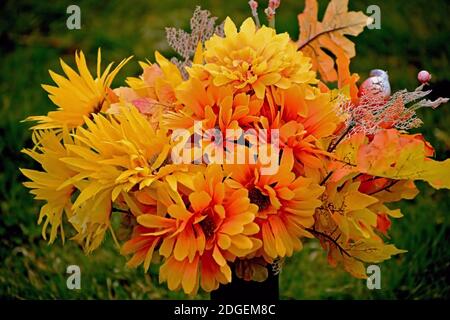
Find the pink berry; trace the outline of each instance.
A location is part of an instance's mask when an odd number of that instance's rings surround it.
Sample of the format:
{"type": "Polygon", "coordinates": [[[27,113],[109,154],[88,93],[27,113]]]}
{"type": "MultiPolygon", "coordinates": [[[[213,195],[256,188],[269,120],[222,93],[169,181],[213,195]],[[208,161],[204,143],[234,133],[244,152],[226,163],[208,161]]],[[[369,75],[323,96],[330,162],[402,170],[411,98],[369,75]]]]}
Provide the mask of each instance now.
{"type": "Polygon", "coordinates": [[[269,7],[273,9],[274,10],[275,10],[280,6],[280,2],[282,1],[279,0],[269,0],[269,7]]]}
{"type": "Polygon", "coordinates": [[[252,10],[256,10],[258,7],[258,2],[254,0],[250,0],[249,3],[250,7],[252,10]]]}
{"type": "Polygon", "coordinates": [[[431,79],[431,75],[428,71],[424,70],[423,70],[419,72],[417,77],[420,83],[425,84],[423,83],[428,83],[431,79]]]}

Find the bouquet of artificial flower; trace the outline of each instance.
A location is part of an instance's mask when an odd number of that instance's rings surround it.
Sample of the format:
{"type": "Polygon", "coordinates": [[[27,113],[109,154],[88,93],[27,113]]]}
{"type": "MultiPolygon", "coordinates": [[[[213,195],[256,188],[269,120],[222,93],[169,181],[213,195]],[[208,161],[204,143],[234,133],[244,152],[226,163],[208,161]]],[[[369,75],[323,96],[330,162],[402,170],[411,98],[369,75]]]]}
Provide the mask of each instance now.
{"type": "Polygon", "coordinates": [[[318,21],[317,0],[307,0],[304,12],[299,15],[300,35],[298,42],[275,30],[275,15],[281,1],[271,0],[265,12],[269,26],[260,26],[257,1],[249,1],[252,15],[238,28],[229,17],[219,26],[208,11],[197,8],[191,20],[191,32],[167,28],[168,42],[179,55],[169,60],[156,51],[155,62],[141,62],[142,76],[126,78],[126,86],[112,89],[111,82],[130,57],[114,68],[111,64],[102,72],[99,49],[96,76],[91,75],[82,51],[75,54],[77,71],[60,61],[65,76],[49,71],[57,86],[43,85],[57,109],[43,116],[31,116],[34,147],[23,151],[42,166],[42,171],[21,169],[29,181],[25,183],[38,200],[44,200],[39,216],[43,237],[51,243],[59,236],[64,240],[66,232],[89,253],[100,246],[107,232],[111,233],[130,267],[158,265],[160,282],[166,282],[170,290],[182,289],[190,295],[200,289],[210,292],[238,277],[245,280],[263,281],[268,277],[269,267],[300,251],[305,238],[316,238],[327,252],[330,264],[340,265],[355,277],[366,278],[365,263],[378,263],[404,251],[384,242],[392,220],[403,215],[389,203],[416,197],[415,180],[423,180],[435,188],[450,188],[450,161],[433,161],[433,147],[419,134],[411,134],[407,131],[422,124],[414,112],[421,107],[436,107],[448,99],[426,100],[424,86],[430,79],[428,72],[421,72],[419,79],[423,84],[411,92],[404,90],[391,94],[387,72],[375,70],[358,88],[358,75],[349,72],[350,59],[355,55],[354,45],[346,35],[357,36],[371,20],[362,12],[347,12],[347,0],[331,0],[322,21],[318,21]],[[112,223],[113,215],[122,221],[118,229],[112,223]]]}

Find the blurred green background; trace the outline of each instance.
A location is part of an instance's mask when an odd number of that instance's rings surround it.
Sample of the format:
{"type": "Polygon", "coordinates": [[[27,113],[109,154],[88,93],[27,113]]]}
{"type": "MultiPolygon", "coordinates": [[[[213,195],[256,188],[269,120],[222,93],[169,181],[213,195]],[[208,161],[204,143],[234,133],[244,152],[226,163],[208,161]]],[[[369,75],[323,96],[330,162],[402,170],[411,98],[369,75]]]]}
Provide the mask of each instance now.
{"type": "MultiPolygon", "coordinates": [[[[131,270],[124,267],[125,259],[118,254],[109,235],[103,246],[87,258],[77,245],[69,241],[63,246],[59,240],[51,247],[40,237],[40,227],[36,225],[39,207],[21,184],[24,180],[17,167],[35,168],[35,164],[19,152],[22,148],[31,146],[29,125],[19,122],[29,115],[43,114],[54,108],[39,84],[51,82],[47,69],[60,71],[59,57],[73,65],[73,54],[76,49],[83,49],[94,69],[97,48],[102,47],[103,61],[118,61],[130,55],[136,56],[120,73],[113,86],[122,85],[126,76],[139,74],[137,61],[147,58],[153,61],[155,48],[166,54],[172,54],[165,41],[165,26],[187,27],[196,4],[208,9],[222,20],[228,15],[240,24],[250,13],[246,0],[220,1],[139,0],[133,1],[76,1],[81,9],[82,30],[70,30],[66,29],[66,9],[73,1],[18,1],[6,0],[0,4],[0,203],[0,298],[33,299],[136,299],[191,298],[179,293],[173,293],[158,284],[155,270],[145,275],[142,268],[131,270]],[[72,264],[80,265],[82,271],[81,290],[67,290],[65,268],[72,264]]],[[[419,182],[421,194],[413,201],[399,203],[405,218],[394,221],[390,235],[392,242],[409,252],[382,264],[382,290],[368,290],[365,281],[354,279],[341,270],[328,266],[325,255],[316,241],[307,242],[304,250],[287,261],[281,276],[281,299],[422,299],[450,297],[450,203],[448,191],[436,191],[419,182]]],[[[449,96],[450,4],[447,0],[416,0],[402,1],[356,0],[350,2],[350,9],[365,11],[368,5],[375,4],[381,8],[381,30],[367,30],[356,39],[357,56],[352,62],[352,70],[365,78],[371,68],[388,69],[393,90],[406,88],[413,89],[418,85],[416,75],[419,70],[426,69],[432,72],[435,95],[449,96]]],[[[445,105],[437,110],[424,110],[419,113],[426,124],[418,130],[436,147],[438,160],[450,156],[450,105],[445,105]]],[[[288,31],[295,40],[298,34],[297,14],[304,8],[304,0],[283,0],[277,15],[277,30],[288,31]]],[[[328,1],[319,1],[322,13],[328,1]]],[[[259,1],[263,7],[267,1],[259,1]]],[[[203,294],[196,298],[209,297],[203,294]]]]}

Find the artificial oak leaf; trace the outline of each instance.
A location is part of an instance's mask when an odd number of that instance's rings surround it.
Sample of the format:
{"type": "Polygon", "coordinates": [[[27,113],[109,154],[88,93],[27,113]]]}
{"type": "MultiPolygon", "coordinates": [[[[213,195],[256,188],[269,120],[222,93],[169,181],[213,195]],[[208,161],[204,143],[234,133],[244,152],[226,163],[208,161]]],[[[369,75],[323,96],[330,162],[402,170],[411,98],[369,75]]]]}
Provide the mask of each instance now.
{"type": "Polygon", "coordinates": [[[445,188],[450,189],[450,159],[443,161],[436,161],[427,157],[428,153],[426,145],[423,140],[413,135],[400,134],[397,130],[392,129],[382,131],[375,135],[373,139],[369,144],[361,146],[358,152],[357,159],[357,165],[361,172],[380,177],[384,177],[397,180],[422,180],[427,182],[435,189],[445,188]]]}
{"type": "Polygon", "coordinates": [[[356,12],[348,11],[348,0],[331,0],[325,12],[322,23],[318,21],[318,7],[317,0],[306,0],[305,9],[298,17],[300,28],[300,36],[298,42],[299,49],[307,56],[311,58],[313,69],[319,71],[323,81],[328,82],[339,80],[339,87],[346,85],[350,86],[352,92],[355,93],[357,75],[350,75],[349,68],[350,59],[355,56],[355,46],[353,42],[346,37],[347,35],[356,36],[363,31],[364,27],[371,23],[371,19],[360,11],[356,12]],[[328,52],[332,53],[336,59],[336,64],[333,58],[328,52]]]}
{"type": "MultiPolygon", "coordinates": [[[[328,181],[335,182],[357,172],[379,178],[386,178],[396,180],[405,180],[405,184],[409,180],[422,180],[427,182],[435,189],[445,188],[450,189],[450,158],[443,161],[437,161],[430,158],[432,152],[428,143],[419,135],[413,135],[403,134],[394,129],[386,129],[374,135],[372,141],[368,142],[364,134],[360,133],[355,134],[338,145],[335,152],[334,158],[328,168],[334,172],[328,181]]],[[[397,182],[386,180],[376,192],[386,190],[390,192],[397,182]]],[[[411,199],[415,196],[415,188],[409,184],[410,194],[411,199]]]]}
{"type": "Polygon", "coordinates": [[[391,244],[384,244],[383,242],[377,241],[370,239],[364,239],[350,244],[345,250],[353,257],[361,261],[372,263],[379,263],[390,258],[393,255],[408,252],[397,248],[391,244]]]}
{"type": "Polygon", "coordinates": [[[365,265],[362,262],[355,259],[351,257],[345,256],[347,255],[342,255],[342,261],[345,271],[346,271],[352,275],[353,277],[361,279],[365,279],[367,278],[366,269],[365,265]]]}
{"type": "Polygon", "coordinates": [[[359,173],[357,166],[357,155],[359,150],[361,146],[367,143],[367,138],[363,133],[359,133],[351,136],[339,143],[335,149],[333,161],[330,162],[328,168],[332,173],[329,179],[330,182],[337,182],[351,174],[359,173]]]}
{"type": "Polygon", "coordinates": [[[377,227],[376,225],[377,230],[378,230],[385,235],[387,235],[387,232],[391,226],[391,222],[387,214],[379,214],[381,215],[377,215],[377,227]]]}
{"type": "MultiPolygon", "coordinates": [[[[419,191],[412,180],[393,180],[389,179],[387,183],[380,187],[368,193],[368,194],[372,195],[381,201],[387,203],[399,201],[403,199],[411,200],[415,198],[419,191]]],[[[377,178],[378,181],[381,178],[377,178]]]]}

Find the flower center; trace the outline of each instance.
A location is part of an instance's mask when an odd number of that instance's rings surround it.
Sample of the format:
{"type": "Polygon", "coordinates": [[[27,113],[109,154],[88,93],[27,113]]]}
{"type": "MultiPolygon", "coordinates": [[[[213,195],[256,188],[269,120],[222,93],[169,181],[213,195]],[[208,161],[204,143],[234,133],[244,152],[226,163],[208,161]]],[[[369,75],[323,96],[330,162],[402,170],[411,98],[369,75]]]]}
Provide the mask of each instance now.
{"type": "Polygon", "coordinates": [[[216,227],[214,220],[209,215],[199,223],[205,235],[205,238],[208,240],[212,238],[214,234],[216,227]]]}
{"type": "Polygon", "coordinates": [[[262,193],[260,190],[255,187],[254,187],[249,190],[249,194],[248,195],[251,203],[255,204],[259,207],[259,211],[261,211],[267,208],[270,204],[270,198],[262,193]]]}

